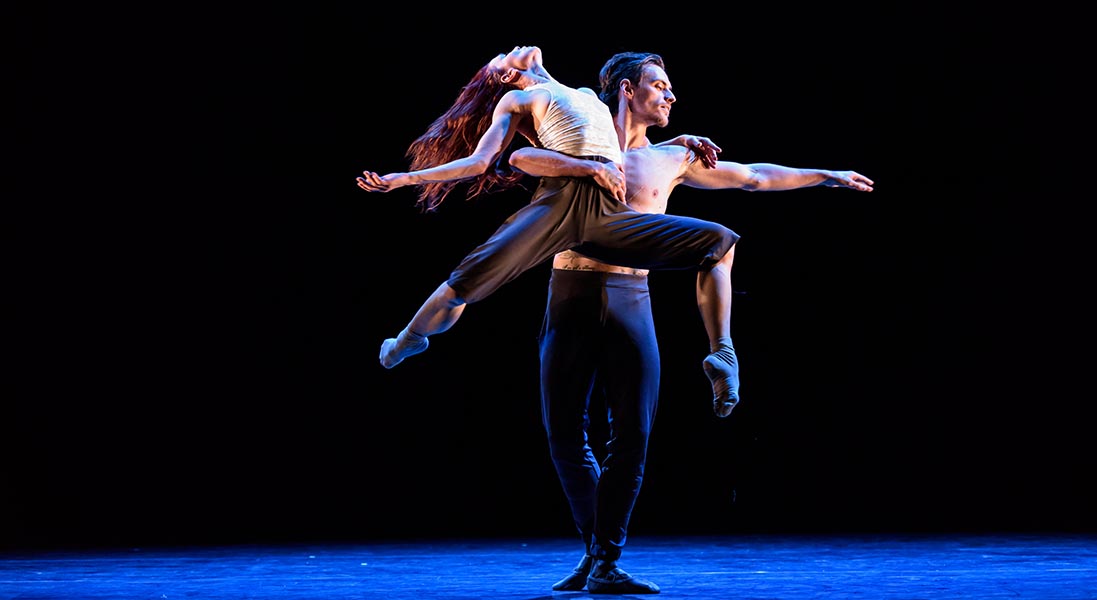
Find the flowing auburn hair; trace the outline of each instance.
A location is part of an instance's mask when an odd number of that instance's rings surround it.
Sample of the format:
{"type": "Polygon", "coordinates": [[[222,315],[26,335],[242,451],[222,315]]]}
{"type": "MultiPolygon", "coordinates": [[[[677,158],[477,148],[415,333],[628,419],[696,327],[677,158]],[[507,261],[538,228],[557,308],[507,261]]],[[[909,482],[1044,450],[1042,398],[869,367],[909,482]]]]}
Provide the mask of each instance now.
{"type": "MultiPolygon", "coordinates": [[[[411,143],[406,153],[411,170],[424,169],[468,156],[473,152],[480,138],[491,124],[493,110],[503,95],[517,86],[501,82],[502,71],[488,64],[481,68],[463,88],[452,106],[434,121],[424,133],[411,143]]],[[[501,166],[498,160],[496,166],[477,176],[462,180],[417,184],[420,189],[416,205],[423,212],[434,212],[459,182],[469,181],[466,200],[481,194],[515,187],[523,177],[522,173],[501,166]]]]}

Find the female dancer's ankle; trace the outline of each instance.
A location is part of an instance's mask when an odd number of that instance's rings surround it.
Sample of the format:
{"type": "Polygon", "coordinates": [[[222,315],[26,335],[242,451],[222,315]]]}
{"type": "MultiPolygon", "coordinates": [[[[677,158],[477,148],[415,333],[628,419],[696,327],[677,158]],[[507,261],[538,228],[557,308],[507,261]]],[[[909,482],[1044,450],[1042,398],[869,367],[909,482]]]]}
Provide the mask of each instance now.
{"type": "Polygon", "coordinates": [[[718,338],[715,342],[710,341],[710,353],[714,353],[718,352],[722,348],[729,347],[734,349],[731,337],[729,336],[723,336],[718,338]]]}

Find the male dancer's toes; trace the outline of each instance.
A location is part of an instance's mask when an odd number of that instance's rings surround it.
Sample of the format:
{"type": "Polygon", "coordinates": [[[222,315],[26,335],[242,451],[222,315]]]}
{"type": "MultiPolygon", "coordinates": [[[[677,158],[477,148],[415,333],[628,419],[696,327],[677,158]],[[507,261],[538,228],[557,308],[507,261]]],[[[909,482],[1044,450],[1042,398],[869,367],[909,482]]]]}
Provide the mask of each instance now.
{"type": "Polygon", "coordinates": [[[390,338],[385,340],[382,345],[380,355],[380,363],[386,368],[391,369],[406,358],[425,351],[429,345],[428,337],[411,332],[405,327],[396,338],[390,338]]]}
{"type": "Polygon", "coordinates": [[[736,356],[730,338],[721,338],[717,348],[703,360],[703,368],[712,385],[714,394],[713,405],[715,414],[721,418],[729,416],[739,400],[738,390],[739,386],[738,367],[736,356]]]}
{"type": "Polygon", "coordinates": [[[594,558],[590,554],[585,554],[574,569],[571,574],[552,585],[552,590],[557,591],[580,591],[586,586],[587,580],[594,562],[594,558]]]}
{"type": "Polygon", "coordinates": [[[591,594],[658,594],[660,590],[659,586],[647,580],[632,576],[619,567],[615,561],[597,560],[592,568],[587,580],[587,591],[591,594]]]}

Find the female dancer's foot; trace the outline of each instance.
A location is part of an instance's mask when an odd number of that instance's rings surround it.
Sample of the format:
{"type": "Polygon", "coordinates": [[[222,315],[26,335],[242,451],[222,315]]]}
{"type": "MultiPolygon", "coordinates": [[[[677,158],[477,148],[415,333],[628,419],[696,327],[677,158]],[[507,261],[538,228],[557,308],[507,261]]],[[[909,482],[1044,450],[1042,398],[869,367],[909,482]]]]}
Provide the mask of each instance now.
{"type": "Polygon", "coordinates": [[[428,337],[411,332],[406,328],[395,338],[389,338],[383,342],[380,353],[380,362],[386,369],[391,369],[406,358],[425,351],[429,345],[428,337]]]}
{"type": "Polygon", "coordinates": [[[713,402],[714,411],[717,416],[722,418],[729,416],[739,401],[738,389],[739,384],[737,359],[730,339],[722,339],[716,349],[703,360],[703,368],[713,387],[714,397],[713,402]]]}

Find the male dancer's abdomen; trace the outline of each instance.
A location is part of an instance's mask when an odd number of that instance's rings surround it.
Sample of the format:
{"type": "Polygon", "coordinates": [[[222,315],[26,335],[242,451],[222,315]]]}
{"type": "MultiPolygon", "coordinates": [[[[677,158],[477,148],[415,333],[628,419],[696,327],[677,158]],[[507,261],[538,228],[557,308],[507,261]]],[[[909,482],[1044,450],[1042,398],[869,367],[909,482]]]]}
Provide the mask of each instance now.
{"type": "Polygon", "coordinates": [[[567,250],[554,255],[552,268],[556,269],[580,271],[591,271],[641,276],[645,276],[650,272],[646,269],[639,269],[605,263],[585,256],[573,250],[567,250]]]}

